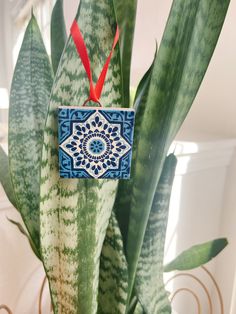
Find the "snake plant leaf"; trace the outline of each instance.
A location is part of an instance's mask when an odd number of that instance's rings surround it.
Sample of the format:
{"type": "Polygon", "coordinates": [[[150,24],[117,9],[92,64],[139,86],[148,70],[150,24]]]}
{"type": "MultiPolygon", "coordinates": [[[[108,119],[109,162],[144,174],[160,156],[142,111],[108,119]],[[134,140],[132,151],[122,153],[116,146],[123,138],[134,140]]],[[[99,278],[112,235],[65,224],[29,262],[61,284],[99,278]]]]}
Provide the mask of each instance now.
{"type": "MultiPolygon", "coordinates": [[[[40,211],[42,255],[52,294],[54,313],[86,313],[91,314],[96,313],[97,309],[99,262],[102,246],[115,198],[117,186],[117,180],[69,179],[59,179],[58,162],[57,112],[59,106],[82,106],[89,94],[89,82],[73,41],[70,35],[62,56],[55,79],[50,102],[50,106],[44,134],[44,144],[42,158],[41,181],[41,202],[40,211]]],[[[109,0],[100,1],[94,0],[81,0],[80,5],[76,19],[83,34],[90,58],[94,81],[96,81],[104,65],[106,58],[110,52],[116,28],[116,23],[113,2],[109,0]]],[[[100,102],[106,106],[115,106],[120,107],[122,103],[122,91],[119,49],[117,45],[112,58],[100,102]]]]}
{"type": "Polygon", "coordinates": [[[144,314],[144,310],[137,297],[134,295],[132,298],[132,299],[129,305],[128,314],[144,314]]]}
{"type": "Polygon", "coordinates": [[[65,22],[64,17],[63,4],[63,0],[57,0],[54,7],[52,12],[51,23],[51,57],[54,74],[56,73],[60,60],[62,53],[66,43],[67,38],[65,22]]]}
{"type": "Polygon", "coordinates": [[[127,245],[127,258],[129,266],[129,299],[134,285],[136,271],[146,227],[156,187],[160,177],[165,157],[170,145],[188,112],[198,91],[216,45],[225,17],[230,0],[217,1],[199,0],[194,1],[188,0],[174,0],[157,56],[154,64],[147,100],[147,105],[144,113],[140,130],[140,136],[137,151],[137,159],[133,176],[134,183],[132,193],[132,200],[127,245]]]}
{"type": "Polygon", "coordinates": [[[141,304],[139,303],[141,302],[138,302],[133,313],[136,314],[145,314],[145,313],[141,304]]]}
{"type": "Polygon", "coordinates": [[[155,314],[153,313],[164,314],[171,313],[171,307],[163,280],[163,265],[165,241],[168,218],[170,197],[177,161],[176,157],[172,154],[171,154],[166,158],[162,172],[155,194],[147,226],[137,269],[135,286],[136,294],[143,307],[146,314],[155,314]]]}
{"type": "Polygon", "coordinates": [[[43,130],[46,117],[52,83],[52,70],[36,19],[33,15],[26,30],[14,73],[11,89],[10,97],[9,120],[9,164],[11,177],[17,203],[17,207],[20,212],[31,238],[38,250],[40,249],[39,230],[40,225],[39,221],[40,182],[40,170],[43,130]]]}
{"type": "Polygon", "coordinates": [[[125,313],[126,309],[126,304],[128,288],[128,268],[123,248],[123,242],[119,227],[114,213],[112,213],[107,230],[105,239],[102,250],[100,261],[99,287],[98,304],[98,313],[101,314],[121,314],[125,313]]]}
{"type": "MultiPolygon", "coordinates": [[[[144,75],[139,84],[136,91],[134,102],[134,107],[136,110],[137,111],[138,107],[142,106],[143,108],[143,113],[146,106],[146,103],[147,99],[149,86],[151,79],[152,72],[154,64],[154,61],[156,57],[157,52],[157,48],[156,46],[155,56],[154,54],[154,59],[151,65],[147,71],[144,75]]],[[[142,118],[142,115],[140,115],[138,116],[142,118]]],[[[141,125],[141,121],[140,120],[139,125],[141,125]]]]}
{"type": "Polygon", "coordinates": [[[28,239],[30,245],[32,250],[37,257],[41,260],[41,257],[38,251],[29,235],[24,228],[20,223],[13,220],[9,218],[7,218],[9,222],[15,225],[21,233],[22,234],[28,239]]]}
{"type": "Polygon", "coordinates": [[[123,95],[124,99],[123,100],[126,107],[129,107],[130,99],[130,72],[132,52],[134,33],[136,17],[137,0],[125,0],[127,1],[114,0],[115,11],[118,23],[121,30],[120,39],[120,43],[121,63],[122,67],[123,89],[123,95]]]}
{"type": "Polygon", "coordinates": [[[126,251],[126,246],[128,230],[130,210],[131,204],[131,198],[130,196],[132,192],[133,180],[133,172],[135,167],[137,146],[139,139],[139,134],[141,123],[145,109],[148,91],[148,87],[150,83],[151,75],[153,67],[153,62],[147,71],[140,82],[137,89],[135,98],[134,102],[135,112],[136,110],[135,119],[135,124],[134,137],[132,158],[131,175],[130,180],[119,180],[118,190],[114,207],[121,232],[123,239],[124,247],[126,251]]]}
{"type": "Polygon", "coordinates": [[[9,200],[13,206],[17,209],[17,206],[13,188],[10,176],[9,166],[9,162],[7,154],[6,154],[1,145],[0,146],[0,181],[5,192],[9,200]]]}
{"type": "Polygon", "coordinates": [[[167,264],[164,268],[165,273],[166,272],[170,272],[176,270],[180,270],[180,271],[193,269],[198,267],[207,263],[219,254],[228,244],[228,240],[225,238],[220,238],[201,244],[195,245],[183,252],[178,256],[171,262],[167,264]]]}

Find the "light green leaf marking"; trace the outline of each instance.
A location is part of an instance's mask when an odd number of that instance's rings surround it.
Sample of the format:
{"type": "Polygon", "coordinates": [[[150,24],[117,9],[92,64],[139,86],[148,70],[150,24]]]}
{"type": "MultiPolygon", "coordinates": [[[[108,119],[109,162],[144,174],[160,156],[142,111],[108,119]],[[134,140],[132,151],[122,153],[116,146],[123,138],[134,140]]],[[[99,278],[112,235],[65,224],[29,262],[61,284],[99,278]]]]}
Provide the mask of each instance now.
{"type": "Polygon", "coordinates": [[[141,252],[138,263],[135,286],[137,296],[144,309],[146,314],[171,314],[171,308],[170,304],[163,280],[163,265],[165,241],[167,224],[168,220],[169,204],[177,160],[175,156],[171,153],[166,159],[158,185],[155,194],[146,230],[141,252]]]}
{"type": "Polygon", "coordinates": [[[121,235],[117,221],[114,213],[112,213],[107,230],[105,239],[102,250],[100,261],[99,288],[98,303],[99,301],[98,310],[98,314],[121,314],[125,313],[126,309],[126,305],[128,286],[128,268],[126,260],[123,249],[123,243],[121,235]]]}
{"type": "Polygon", "coordinates": [[[152,204],[155,191],[169,146],[187,114],[194,100],[209,63],[219,36],[230,0],[221,1],[217,0],[200,0],[196,1],[186,0],[174,0],[160,47],[154,65],[150,84],[148,92],[147,103],[140,131],[140,138],[137,150],[137,159],[133,177],[134,181],[132,195],[132,200],[127,245],[127,258],[129,265],[129,296],[131,296],[134,283],[138,260],[140,253],[147,223],[152,204]]]}
{"type": "Polygon", "coordinates": [[[195,245],[183,252],[178,256],[171,262],[167,264],[164,268],[164,272],[168,272],[176,270],[188,270],[196,268],[207,263],[219,254],[228,244],[228,242],[226,238],[219,238],[221,239],[217,239],[201,244],[195,245]]]}
{"type": "MultiPolygon", "coordinates": [[[[59,106],[66,105],[81,106],[88,97],[89,93],[89,83],[86,74],[71,37],[70,37],[64,50],[56,76],[51,97],[50,106],[44,134],[44,143],[41,176],[41,205],[40,210],[42,254],[51,290],[55,313],[71,313],[92,314],[97,312],[98,281],[99,273],[99,262],[101,251],[113,205],[117,187],[117,181],[99,180],[60,179],[58,169],[57,111],[59,106]]],[[[100,74],[111,48],[116,28],[113,4],[110,0],[101,1],[89,0],[82,0],[76,19],[82,31],[91,61],[94,83],[100,74]]],[[[101,99],[101,103],[105,106],[122,106],[119,52],[118,46],[114,52],[108,72],[101,99]]]]}
{"type": "Polygon", "coordinates": [[[25,33],[24,39],[21,47],[14,74],[11,89],[9,115],[9,158],[11,177],[17,203],[17,207],[21,214],[35,247],[40,251],[39,228],[39,197],[40,189],[39,185],[40,177],[40,170],[43,130],[46,117],[52,83],[52,72],[50,64],[38,26],[35,17],[32,16],[25,33]]]}
{"type": "Polygon", "coordinates": [[[52,63],[54,74],[56,73],[60,60],[62,53],[66,43],[67,38],[66,29],[64,18],[63,7],[63,0],[57,0],[54,7],[52,12],[51,23],[51,55],[52,63]]]}
{"type": "Polygon", "coordinates": [[[9,167],[9,163],[7,154],[6,154],[1,145],[0,146],[0,181],[7,196],[12,205],[17,209],[17,206],[13,188],[10,176],[9,167]]]}

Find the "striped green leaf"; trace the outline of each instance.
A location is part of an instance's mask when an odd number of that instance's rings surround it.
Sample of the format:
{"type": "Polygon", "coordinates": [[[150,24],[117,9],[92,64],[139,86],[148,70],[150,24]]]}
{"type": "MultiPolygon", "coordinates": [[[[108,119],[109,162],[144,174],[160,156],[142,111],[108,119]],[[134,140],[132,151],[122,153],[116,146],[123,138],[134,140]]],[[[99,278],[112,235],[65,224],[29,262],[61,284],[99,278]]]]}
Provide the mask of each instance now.
{"type": "Polygon", "coordinates": [[[11,89],[10,97],[9,120],[9,159],[11,178],[17,202],[17,207],[21,214],[35,247],[39,250],[40,246],[39,233],[39,220],[40,168],[43,130],[46,117],[52,83],[52,72],[50,64],[36,19],[32,16],[25,33],[14,73],[11,89]]]}
{"type": "MultiPolygon", "coordinates": [[[[86,74],[71,37],[70,37],[64,50],[56,76],[51,97],[50,106],[44,134],[44,143],[41,174],[41,203],[40,210],[41,232],[41,243],[44,262],[51,289],[54,309],[55,313],[85,313],[92,314],[97,312],[98,281],[99,273],[99,260],[105,235],[114,201],[117,187],[117,180],[94,180],[60,179],[58,169],[57,109],[61,105],[72,106],[81,106],[89,95],[89,83],[86,74]]],[[[82,0],[76,18],[83,34],[90,58],[95,82],[98,77],[111,48],[116,28],[116,22],[114,13],[113,2],[109,0],[100,1],[92,0],[82,0]]],[[[114,52],[108,72],[101,99],[101,103],[105,106],[121,106],[121,86],[119,51],[118,46],[114,52]]]]}
{"type": "Polygon", "coordinates": [[[133,176],[134,183],[132,193],[132,200],[127,245],[127,257],[129,265],[129,295],[130,297],[134,284],[136,271],[146,227],[157,184],[159,180],[162,168],[169,146],[187,114],[196,95],[209,63],[219,36],[230,0],[209,0],[175,0],[173,4],[158,53],[154,65],[148,92],[147,103],[140,131],[140,137],[137,150],[137,159],[133,176]]]}
{"type": "Polygon", "coordinates": [[[103,314],[121,314],[125,313],[126,309],[126,304],[128,288],[128,268],[126,260],[123,249],[123,243],[122,238],[118,224],[114,213],[112,213],[107,230],[105,240],[103,246],[100,260],[99,289],[98,301],[99,303],[98,309],[98,313],[103,314]]]}
{"type": "Polygon", "coordinates": [[[7,154],[6,154],[1,145],[0,146],[0,181],[5,192],[9,200],[13,206],[17,209],[17,206],[13,188],[10,176],[9,166],[9,162],[7,154]]]}
{"type": "Polygon", "coordinates": [[[171,308],[170,304],[163,280],[163,265],[165,241],[168,218],[170,196],[177,162],[176,157],[171,153],[166,159],[158,185],[155,194],[151,211],[149,217],[144,239],[138,265],[135,286],[137,296],[144,309],[146,314],[164,314],[171,313],[171,308]]]}
{"type": "Polygon", "coordinates": [[[123,87],[124,105],[129,108],[130,98],[130,71],[132,52],[134,34],[136,15],[137,4],[137,0],[128,0],[122,1],[118,0],[114,0],[114,4],[116,13],[117,20],[121,31],[120,38],[120,43],[121,61],[122,69],[123,87]]]}
{"type": "Polygon", "coordinates": [[[131,177],[129,181],[123,180],[119,180],[118,190],[114,207],[121,231],[124,243],[124,247],[126,248],[128,229],[130,212],[131,204],[131,198],[130,196],[132,192],[133,183],[134,183],[133,179],[133,175],[135,167],[136,158],[137,152],[137,148],[139,140],[139,136],[140,128],[147,101],[148,88],[150,83],[151,76],[153,67],[153,63],[145,74],[140,82],[136,92],[136,96],[134,102],[134,107],[136,112],[135,117],[135,125],[132,158],[131,173],[131,177]]]}
{"type": "Polygon", "coordinates": [[[167,264],[164,268],[164,272],[168,272],[176,270],[188,270],[196,268],[207,263],[219,254],[228,244],[228,242],[226,238],[221,238],[219,239],[213,240],[205,243],[196,245],[183,252],[178,256],[171,262],[167,264]]]}
{"type": "Polygon", "coordinates": [[[56,73],[60,60],[62,53],[66,43],[67,38],[66,29],[64,18],[63,7],[63,0],[57,0],[54,7],[52,12],[51,23],[51,57],[54,74],[56,73]]]}

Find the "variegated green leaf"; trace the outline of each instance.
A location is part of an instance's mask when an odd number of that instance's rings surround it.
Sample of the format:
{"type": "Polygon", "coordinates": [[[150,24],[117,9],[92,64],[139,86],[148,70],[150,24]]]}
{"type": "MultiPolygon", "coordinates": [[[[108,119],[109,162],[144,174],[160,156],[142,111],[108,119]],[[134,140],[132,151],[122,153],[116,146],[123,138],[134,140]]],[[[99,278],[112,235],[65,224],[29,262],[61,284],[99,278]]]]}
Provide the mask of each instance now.
{"type": "MultiPolygon", "coordinates": [[[[41,232],[41,243],[44,262],[51,289],[55,313],[71,313],[92,314],[97,312],[98,281],[99,271],[99,260],[117,188],[117,180],[96,180],[60,179],[58,169],[57,109],[61,105],[72,106],[81,106],[89,95],[89,83],[86,74],[71,37],[70,37],[64,50],[55,80],[51,98],[49,111],[44,134],[44,144],[41,174],[41,203],[40,210],[41,232]]],[[[90,58],[94,81],[97,79],[111,49],[116,27],[113,4],[110,0],[99,1],[93,0],[81,0],[79,9],[76,19],[83,34],[90,58]]],[[[100,102],[105,106],[121,106],[121,86],[119,52],[118,46],[113,55],[100,102]]]]}
{"type": "Polygon", "coordinates": [[[40,178],[40,169],[43,131],[46,117],[52,83],[52,72],[51,67],[35,17],[32,16],[25,33],[24,39],[21,47],[14,74],[11,89],[9,115],[9,155],[10,171],[18,208],[21,214],[35,247],[39,250],[40,246],[39,233],[39,198],[40,188],[39,184],[40,178]]]}
{"type": "Polygon", "coordinates": [[[9,200],[16,209],[17,209],[17,206],[13,188],[10,176],[9,165],[8,157],[0,144],[0,181],[7,196],[9,200]]]}
{"type": "Polygon", "coordinates": [[[117,221],[114,213],[112,213],[107,230],[105,239],[102,250],[100,261],[99,287],[98,304],[98,313],[103,314],[121,314],[125,313],[126,309],[126,305],[128,286],[128,268],[123,248],[123,243],[122,238],[117,221]]]}
{"type": "Polygon", "coordinates": [[[141,252],[138,263],[135,286],[137,296],[144,309],[146,314],[164,314],[171,313],[171,308],[170,304],[163,280],[163,268],[164,252],[167,224],[168,220],[169,204],[173,180],[174,178],[176,165],[177,161],[175,156],[171,153],[166,159],[158,185],[155,194],[146,230],[141,252]]]}
{"type": "Polygon", "coordinates": [[[134,182],[133,186],[131,211],[127,244],[127,255],[129,266],[129,295],[131,296],[134,283],[138,260],[140,253],[147,223],[152,204],[155,191],[169,146],[187,114],[196,95],[209,63],[219,36],[230,0],[209,0],[174,0],[160,47],[154,65],[148,92],[147,104],[140,131],[140,137],[137,150],[137,160],[133,177],[134,182]]]}
{"type": "Polygon", "coordinates": [[[207,263],[219,254],[228,244],[228,240],[225,238],[219,238],[221,239],[216,239],[208,242],[196,245],[183,252],[172,261],[165,266],[164,269],[165,272],[168,272],[176,270],[188,270],[196,268],[207,263]]]}
{"type": "Polygon", "coordinates": [[[130,196],[132,192],[133,182],[134,184],[133,177],[135,166],[137,152],[137,148],[139,140],[139,136],[140,128],[142,120],[146,105],[148,89],[150,82],[153,66],[153,63],[145,74],[140,82],[136,92],[136,96],[134,102],[134,107],[136,111],[135,118],[135,124],[134,137],[132,158],[131,173],[131,177],[129,181],[123,180],[119,180],[118,190],[114,207],[123,238],[124,244],[125,250],[126,248],[127,237],[128,231],[129,219],[131,204],[131,198],[130,196]]]}
{"type": "Polygon", "coordinates": [[[66,29],[64,18],[63,7],[63,0],[57,0],[54,7],[52,12],[51,23],[51,56],[53,69],[54,73],[56,73],[60,60],[62,53],[66,43],[67,38],[66,29]]]}
{"type": "Polygon", "coordinates": [[[120,37],[120,42],[121,60],[122,70],[123,86],[124,106],[129,108],[130,98],[130,71],[132,52],[134,32],[135,26],[136,14],[137,4],[137,0],[128,0],[122,1],[118,0],[114,0],[114,3],[118,24],[121,30],[120,37]]]}

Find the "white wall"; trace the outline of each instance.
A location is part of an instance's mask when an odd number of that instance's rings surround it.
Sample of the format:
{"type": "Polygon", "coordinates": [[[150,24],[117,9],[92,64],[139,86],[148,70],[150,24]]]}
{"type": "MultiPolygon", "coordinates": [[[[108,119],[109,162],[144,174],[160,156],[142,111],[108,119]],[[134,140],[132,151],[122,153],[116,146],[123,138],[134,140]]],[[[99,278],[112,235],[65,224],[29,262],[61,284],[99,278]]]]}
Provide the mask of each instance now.
{"type": "Polygon", "coordinates": [[[64,12],[65,18],[68,34],[69,34],[70,27],[77,12],[78,7],[79,3],[79,0],[70,0],[70,1],[69,5],[65,0],[64,3],[64,12]]]}
{"type": "MultiPolygon", "coordinates": [[[[5,51],[4,49],[0,49],[0,66],[1,70],[0,83],[0,87],[7,87],[7,82],[6,78],[7,76],[5,64],[5,51]]],[[[0,11],[0,38],[4,38],[4,29],[5,31],[4,24],[4,20],[3,16],[4,10],[4,3],[2,4],[3,8],[0,11]]]]}
{"type": "Polygon", "coordinates": [[[14,39],[13,36],[11,25],[12,20],[11,19],[9,7],[10,7],[10,2],[5,0],[1,2],[0,7],[0,27],[1,25],[0,32],[1,43],[0,56],[0,70],[1,68],[0,77],[0,87],[6,88],[10,88],[12,72],[13,64],[12,65],[11,51],[13,44],[14,39]]]}
{"type": "MultiPolygon", "coordinates": [[[[217,281],[220,287],[225,305],[225,313],[230,313],[231,293],[234,282],[235,262],[235,245],[236,235],[232,228],[228,230],[229,218],[233,227],[232,213],[229,209],[229,215],[226,217],[224,213],[224,207],[225,199],[229,200],[225,193],[225,183],[230,184],[230,189],[234,187],[235,183],[231,185],[228,179],[228,173],[232,168],[232,158],[235,151],[236,141],[232,140],[228,141],[219,141],[200,143],[180,143],[182,152],[178,153],[178,162],[171,199],[169,220],[166,243],[166,257],[165,262],[169,261],[186,249],[196,244],[206,242],[215,238],[228,236],[230,243],[223,253],[212,262],[206,265],[217,281]],[[225,230],[222,230],[222,220],[225,219],[225,230]]],[[[193,290],[200,299],[202,308],[202,313],[209,313],[209,306],[207,301],[206,294],[200,285],[192,278],[184,277],[180,277],[173,281],[172,285],[168,286],[169,290],[173,292],[180,288],[188,288],[193,290]]],[[[173,304],[174,309],[180,314],[192,314],[196,313],[196,308],[193,297],[184,291],[177,296],[173,304]]],[[[194,275],[204,282],[212,297],[213,309],[213,314],[221,314],[217,295],[212,282],[200,268],[189,273],[194,275]]],[[[166,275],[167,279],[174,274],[166,275]]],[[[229,206],[233,206],[232,201],[229,206]]]]}
{"type": "Polygon", "coordinates": [[[220,234],[227,237],[229,241],[229,248],[223,252],[223,253],[217,260],[217,265],[216,276],[218,281],[220,282],[221,288],[224,293],[224,297],[225,305],[228,310],[229,311],[225,313],[235,314],[236,312],[230,312],[230,307],[234,306],[235,311],[236,310],[236,295],[233,295],[233,288],[236,283],[235,277],[236,273],[236,232],[236,192],[236,152],[235,152],[231,162],[231,164],[227,171],[227,175],[225,187],[224,192],[224,200],[223,200],[220,224],[220,234]]]}

